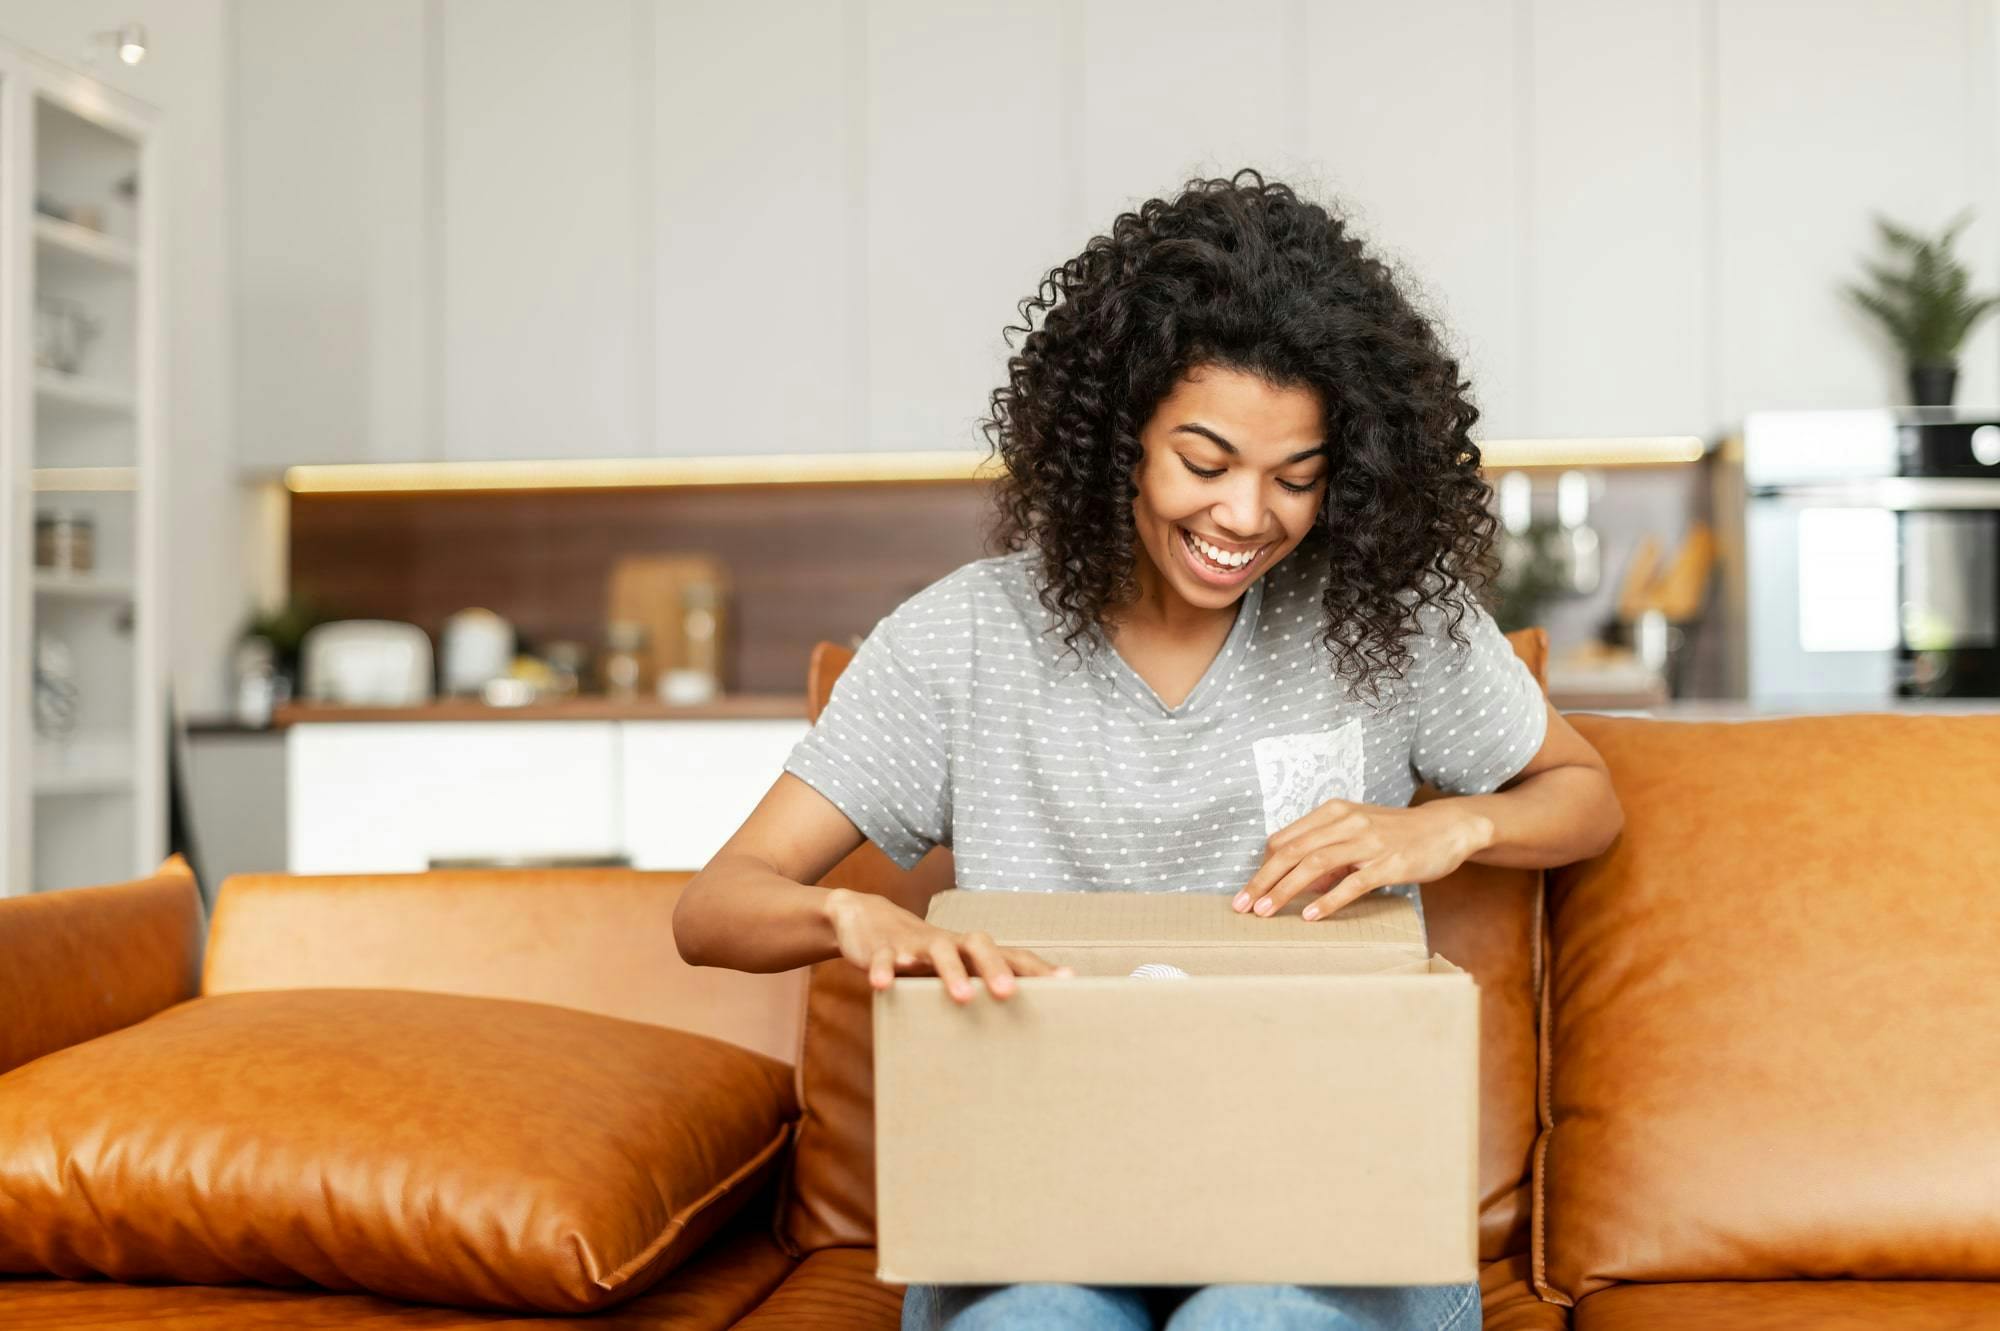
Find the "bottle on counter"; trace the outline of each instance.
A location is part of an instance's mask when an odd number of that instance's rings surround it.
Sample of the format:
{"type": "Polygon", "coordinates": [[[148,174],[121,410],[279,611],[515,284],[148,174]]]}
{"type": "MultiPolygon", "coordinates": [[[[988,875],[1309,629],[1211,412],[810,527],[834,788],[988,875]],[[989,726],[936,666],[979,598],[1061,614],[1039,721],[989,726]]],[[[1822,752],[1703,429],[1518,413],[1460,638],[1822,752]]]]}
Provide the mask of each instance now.
{"type": "Polygon", "coordinates": [[[543,654],[551,673],[550,692],[553,697],[570,698],[581,692],[588,665],[589,650],[586,644],[570,640],[558,640],[547,643],[543,654]]]}
{"type": "Polygon", "coordinates": [[[239,640],[232,657],[232,671],[235,682],[234,712],[237,723],[250,728],[268,727],[276,706],[281,700],[274,647],[267,638],[251,635],[239,640]]]}
{"type": "Polygon", "coordinates": [[[681,600],[681,628],[685,652],[683,665],[661,673],[656,689],[663,702],[679,705],[698,705],[713,700],[720,691],[720,589],[711,582],[695,581],[683,586],[681,600]]]}
{"type": "Polygon", "coordinates": [[[610,622],[606,632],[606,653],[601,663],[601,672],[606,696],[619,701],[632,701],[638,698],[644,668],[645,626],[635,621],[622,620],[610,622]]]}

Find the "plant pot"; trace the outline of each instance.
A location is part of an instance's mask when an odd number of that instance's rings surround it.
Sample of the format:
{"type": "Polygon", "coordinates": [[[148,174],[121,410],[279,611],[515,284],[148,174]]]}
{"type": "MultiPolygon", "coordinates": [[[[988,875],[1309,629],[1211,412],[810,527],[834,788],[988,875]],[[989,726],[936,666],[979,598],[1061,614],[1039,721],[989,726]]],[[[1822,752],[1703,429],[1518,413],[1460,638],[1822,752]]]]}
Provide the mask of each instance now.
{"type": "Polygon", "coordinates": [[[1909,367],[1908,376],[1912,404],[1923,406],[1950,406],[1953,400],[1958,368],[1954,365],[1917,365],[1909,367]]]}

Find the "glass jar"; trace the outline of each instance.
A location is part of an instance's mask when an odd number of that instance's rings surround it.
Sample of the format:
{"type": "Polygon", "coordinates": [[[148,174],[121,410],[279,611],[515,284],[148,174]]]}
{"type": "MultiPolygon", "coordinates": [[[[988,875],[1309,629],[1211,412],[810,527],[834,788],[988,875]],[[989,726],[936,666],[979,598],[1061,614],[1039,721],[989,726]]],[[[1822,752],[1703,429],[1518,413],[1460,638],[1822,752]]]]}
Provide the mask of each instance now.
{"type": "Polygon", "coordinates": [[[94,567],[94,521],[90,514],[57,510],[45,510],[37,513],[35,529],[35,565],[39,569],[68,573],[90,572],[94,567]]]}
{"type": "Polygon", "coordinates": [[[638,697],[644,666],[643,655],[646,637],[645,625],[634,621],[614,621],[607,626],[606,639],[607,650],[600,666],[606,696],[619,701],[632,701],[638,697]]]}

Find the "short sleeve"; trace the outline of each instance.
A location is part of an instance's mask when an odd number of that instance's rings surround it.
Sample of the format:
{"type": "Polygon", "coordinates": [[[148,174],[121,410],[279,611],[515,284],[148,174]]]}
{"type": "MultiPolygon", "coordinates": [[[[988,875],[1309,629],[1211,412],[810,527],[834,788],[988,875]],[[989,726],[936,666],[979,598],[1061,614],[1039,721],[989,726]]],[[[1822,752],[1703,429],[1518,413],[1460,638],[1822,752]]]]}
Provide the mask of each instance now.
{"type": "Polygon", "coordinates": [[[1491,794],[1521,771],[1540,749],[1547,735],[1547,701],[1540,685],[1487,610],[1458,583],[1454,590],[1465,609],[1457,629],[1470,643],[1464,647],[1450,637],[1450,610],[1427,605],[1420,616],[1426,631],[1416,639],[1413,650],[1420,654],[1416,691],[1417,714],[1411,761],[1417,776],[1448,795],[1491,794]]]}
{"type": "Polygon", "coordinates": [[[909,870],[936,844],[950,845],[951,809],[947,714],[918,659],[905,647],[901,615],[892,614],[876,624],[837,679],[816,724],[793,747],[782,766],[823,794],[899,867],[909,870]]]}

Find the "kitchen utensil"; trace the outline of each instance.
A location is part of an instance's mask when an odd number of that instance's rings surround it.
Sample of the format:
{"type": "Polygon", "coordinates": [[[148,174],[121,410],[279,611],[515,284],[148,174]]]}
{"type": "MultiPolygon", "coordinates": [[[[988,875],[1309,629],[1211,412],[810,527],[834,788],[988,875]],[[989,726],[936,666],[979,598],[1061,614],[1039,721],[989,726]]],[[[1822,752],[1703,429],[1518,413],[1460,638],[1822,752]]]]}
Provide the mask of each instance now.
{"type": "Polygon", "coordinates": [[[37,733],[46,738],[60,738],[71,733],[76,727],[81,700],[74,655],[64,640],[44,630],[36,634],[34,645],[33,681],[34,699],[34,725],[37,733]]]}
{"type": "Polygon", "coordinates": [[[1654,604],[1672,621],[1681,623],[1700,614],[1714,558],[1714,535],[1708,524],[1697,521],[1692,526],[1665,574],[1661,577],[1654,595],[1654,604]]]}
{"type": "Polygon", "coordinates": [[[38,296],[35,307],[35,359],[37,364],[67,374],[76,374],[81,370],[85,349],[103,328],[101,321],[89,317],[76,302],[52,296],[38,296]]]}
{"type": "Polygon", "coordinates": [[[609,587],[607,620],[637,623],[644,627],[646,640],[637,690],[650,694],[657,690],[662,672],[684,668],[706,671],[714,676],[718,690],[726,683],[722,664],[729,625],[728,602],[732,588],[726,566],[716,557],[696,552],[623,557],[614,566],[609,587]]]}
{"type": "Polygon", "coordinates": [[[1642,537],[1632,555],[1623,580],[1617,604],[1617,619],[1627,623],[1635,621],[1648,606],[1648,597],[1654,580],[1659,559],[1659,540],[1650,533],[1642,537]]]}

